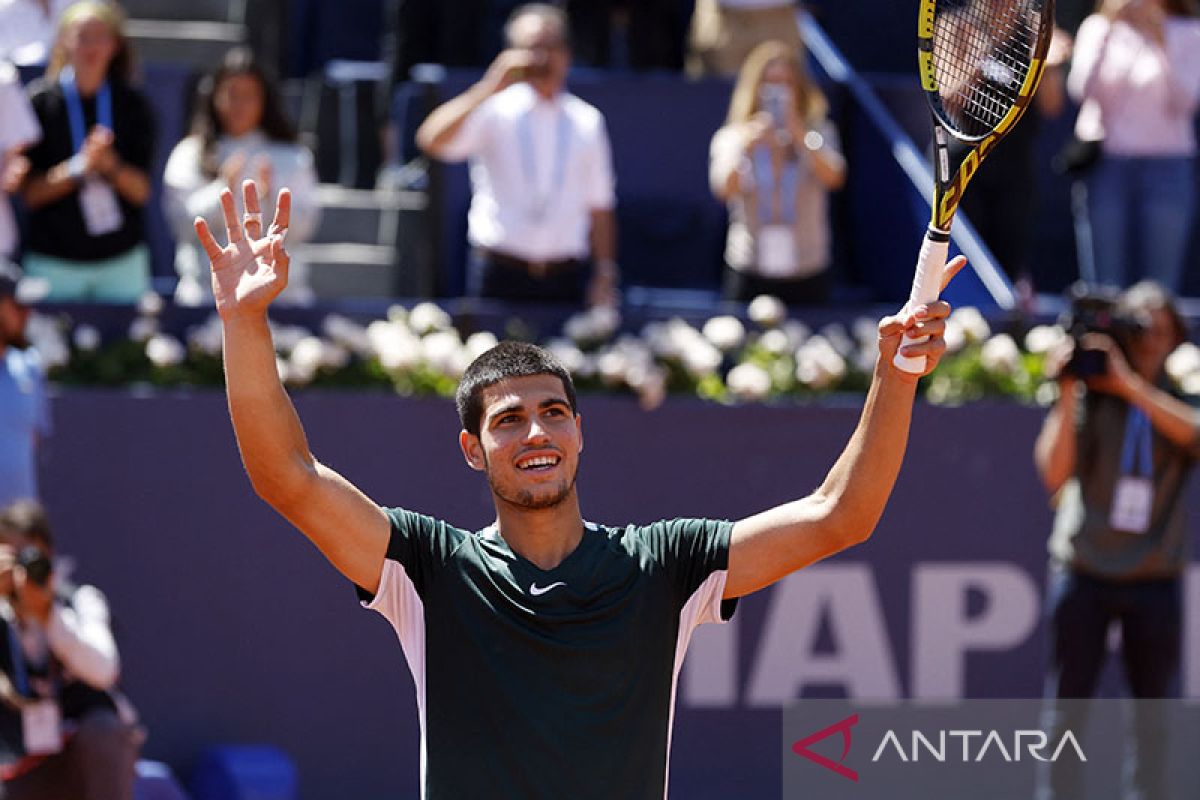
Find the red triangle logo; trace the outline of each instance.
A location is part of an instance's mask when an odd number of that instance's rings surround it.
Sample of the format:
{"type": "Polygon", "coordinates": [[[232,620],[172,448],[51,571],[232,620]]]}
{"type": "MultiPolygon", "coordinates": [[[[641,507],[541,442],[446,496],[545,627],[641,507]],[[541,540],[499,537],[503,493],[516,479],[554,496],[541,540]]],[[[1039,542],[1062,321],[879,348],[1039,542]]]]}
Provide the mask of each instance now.
{"type": "Polygon", "coordinates": [[[859,723],[859,714],[855,714],[795,742],[792,747],[793,752],[854,782],[858,782],[858,773],[842,764],[850,750],[852,739],[851,728],[859,723]],[[842,733],[843,751],[839,760],[835,761],[811,750],[810,746],[831,736],[838,732],[842,733]]]}

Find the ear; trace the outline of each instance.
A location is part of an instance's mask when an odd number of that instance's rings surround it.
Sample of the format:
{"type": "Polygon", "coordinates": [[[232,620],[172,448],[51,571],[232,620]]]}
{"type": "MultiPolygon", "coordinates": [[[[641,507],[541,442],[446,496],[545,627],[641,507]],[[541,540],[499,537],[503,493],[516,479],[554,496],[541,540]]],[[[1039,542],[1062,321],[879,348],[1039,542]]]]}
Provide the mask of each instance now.
{"type": "Polygon", "coordinates": [[[577,429],[577,435],[579,442],[578,453],[583,453],[582,416],[576,412],[575,421],[577,429]]]}
{"type": "Polygon", "coordinates": [[[475,436],[464,429],[460,431],[460,446],[466,463],[473,469],[477,471],[484,471],[486,464],[482,445],[478,436],[475,436]]]}

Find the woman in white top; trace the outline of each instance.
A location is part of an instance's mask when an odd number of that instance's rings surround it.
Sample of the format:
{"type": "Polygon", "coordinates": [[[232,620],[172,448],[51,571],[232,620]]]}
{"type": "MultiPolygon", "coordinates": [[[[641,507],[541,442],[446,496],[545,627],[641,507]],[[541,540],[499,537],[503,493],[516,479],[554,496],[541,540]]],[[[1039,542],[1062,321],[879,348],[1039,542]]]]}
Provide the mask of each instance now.
{"type": "Polygon", "coordinates": [[[1143,277],[1154,279],[1173,292],[1179,292],[1194,206],[1196,142],[1193,121],[1200,95],[1200,20],[1196,19],[1194,0],[1102,0],[1096,13],[1086,18],[1078,30],[1067,89],[1081,106],[1075,133],[1081,140],[1102,140],[1102,157],[1076,188],[1076,226],[1082,276],[1092,283],[1126,286],[1143,277]]]}
{"type": "Polygon", "coordinates": [[[747,301],[759,294],[772,294],[790,304],[823,302],[828,294],[828,275],[831,248],[828,215],[828,193],[844,185],[845,167],[836,129],[827,117],[827,102],[820,90],[810,78],[796,49],[776,41],[757,46],[740,70],[726,123],[714,136],[710,150],[710,184],[714,194],[728,204],[730,219],[725,258],[728,267],[724,289],[728,299],[747,301]]]}
{"type": "MultiPolygon", "coordinates": [[[[272,219],[275,191],[287,185],[293,192],[291,223],[287,235],[289,244],[304,243],[314,234],[319,217],[315,188],[317,181],[311,151],[297,141],[295,129],[285,116],[277,87],[246,48],[231,49],[215,72],[203,78],[198,86],[191,134],[176,145],[166,165],[164,178],[166,205],[177,242],[176,267],[179,277],[175,300],[184,305],[210,304],[212,296],[209,261],[194,236],[193,219],[202,216],[213,226],[224,224],[218,196],[226,186],[232,189],[239,204],[243,179],[257,181],[264,219],[272,219]]],[[[293,256],[288,287],[281,299],[297,304],[311,302],[312,294],[304,261],[293,256]]]]}

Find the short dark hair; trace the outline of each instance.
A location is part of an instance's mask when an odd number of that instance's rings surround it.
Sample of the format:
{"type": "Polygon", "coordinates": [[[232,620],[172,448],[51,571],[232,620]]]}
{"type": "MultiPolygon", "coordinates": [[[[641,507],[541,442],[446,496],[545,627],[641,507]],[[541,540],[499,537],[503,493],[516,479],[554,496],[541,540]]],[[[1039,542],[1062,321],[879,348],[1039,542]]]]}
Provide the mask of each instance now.
{"type": "Polygon", "coordinates": [[[46,511],[40,503],[34,500],[19,500],[0,510],[0,539],[15,534],[42,544],[48,549],[53,550],[54,544],[46,511]]]}
{"type": "Polygon", "coordinates": [[[577,413],[576,392],[569,372],[551,353],[533,344],[513,341],[503,341],[479,356],[467,368],[457,388],[455,400],[462,428],[475,436],[479,436],[483,413],[482,394],[484,389],[507,379],[545,374],[558,377],[562,383],[572,414],[577,413]]]}

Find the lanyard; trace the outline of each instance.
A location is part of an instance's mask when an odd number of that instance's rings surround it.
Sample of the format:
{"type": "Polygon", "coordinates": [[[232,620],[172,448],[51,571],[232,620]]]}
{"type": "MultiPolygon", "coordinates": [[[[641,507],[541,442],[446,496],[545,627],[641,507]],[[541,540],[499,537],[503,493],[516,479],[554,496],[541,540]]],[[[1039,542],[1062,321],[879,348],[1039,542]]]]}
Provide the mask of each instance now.
{"type": "MultiPolygon", "coordinates": [[[[82,103],[75,81],[73,68],[68,66],[60,72],[59,81],[63,91],[72,136],[74,152],[80,152],[87,134],[82,103]]],[[[112,103],[110,87],[106,79],[101,85],[96,95],[96,123],[113,132],[112,103]]]]}
{"type": "Polygon", "coordinates": [[[1121,462],[1121,474],[1151,477],[1153,468],[1152,457],[1152,429],[1147,416],[1139,408],[1131,407],[1127,416],[1121,462]],[[1135,463],[1135,458],[1139,463],[1135,463]]]}
{"type": "Polygon", "coordinates": [[[16,630],[16,621],[8,621],[7,627],[12,668],[12,682],[15,689],[21,696],[29,696],[29,686],[24,653],[22,644],[16,630]]]}
{"type": "Polygon", "coordinates": [[[565,110],[559,105],[556,109],[557,122],[554,160],[552,166],[550,186],[545,193],[539,191],[537,177],[536,162],[531,119],[536,108],[536,103],[518,121],[517,133],[519,140],[521,160],[526,183],[531,195],[534,199],[534,215],[540,218],[548,209],[551,198],[560,190],[564,183],[570,131],[570,122],[565,110]]]}
{"type": "Polygon", "coordinates": [[[775,223],[794,224],[796,217],[796,198],[799,170],[798,160],[793,159],[784,159],[779,178],[780,211],[778,219],[773,217],[774,204],[772,195],[776,187],[769,147],[759,146],[754,149],[752,160],[754,177],[758,195],[759,217],[763,225],[775,223]]]}

